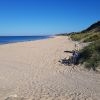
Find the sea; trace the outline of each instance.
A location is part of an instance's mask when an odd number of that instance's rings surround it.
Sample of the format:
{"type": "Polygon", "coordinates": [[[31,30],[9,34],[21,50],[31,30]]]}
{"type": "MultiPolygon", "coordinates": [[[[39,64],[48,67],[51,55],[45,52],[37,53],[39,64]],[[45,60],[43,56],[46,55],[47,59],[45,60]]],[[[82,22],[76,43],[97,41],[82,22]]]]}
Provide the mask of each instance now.
{"type": "Polygon", "coordinates": [[[50,38],[50,36],[0,36],[0,44],[4,44],[13,43],[19,42],[32,41],[44,39],[50,38]]]}

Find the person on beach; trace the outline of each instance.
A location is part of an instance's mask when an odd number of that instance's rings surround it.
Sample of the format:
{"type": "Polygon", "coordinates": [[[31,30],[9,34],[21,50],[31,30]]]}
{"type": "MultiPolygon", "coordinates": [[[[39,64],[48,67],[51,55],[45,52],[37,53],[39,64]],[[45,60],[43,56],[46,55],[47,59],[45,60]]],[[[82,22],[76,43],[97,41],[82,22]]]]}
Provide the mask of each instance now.
{"type": "Polygon", "coordinates": [[[72,58],[72,63],[75,65],[76,64],[79,57],[79,55],[78,51],[73,51],[72,58]]]}

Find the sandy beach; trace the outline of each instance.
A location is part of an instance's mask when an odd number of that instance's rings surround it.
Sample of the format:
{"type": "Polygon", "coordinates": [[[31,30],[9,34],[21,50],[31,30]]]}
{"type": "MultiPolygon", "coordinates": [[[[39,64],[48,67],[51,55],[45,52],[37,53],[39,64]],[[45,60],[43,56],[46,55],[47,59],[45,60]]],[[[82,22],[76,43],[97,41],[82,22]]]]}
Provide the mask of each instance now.
{"type": "Polygon", "coordinates": [[[75,45],[73,41],[69,40],[68,37],[61,36],[57,36],[57,37],[41,40],[34,41],[28,42],[14,43],[10,44],[0,45],[0,100],[100,100],[100,74],[92,71],[88,71],[83,68],[79,66],[75,66],[73,69],[73,66],[65,66],[58,62],[59,60],[69,56],[72,55],[68,53],[64,53],[65,50],[73,50],[75,49],[75,45]]]}

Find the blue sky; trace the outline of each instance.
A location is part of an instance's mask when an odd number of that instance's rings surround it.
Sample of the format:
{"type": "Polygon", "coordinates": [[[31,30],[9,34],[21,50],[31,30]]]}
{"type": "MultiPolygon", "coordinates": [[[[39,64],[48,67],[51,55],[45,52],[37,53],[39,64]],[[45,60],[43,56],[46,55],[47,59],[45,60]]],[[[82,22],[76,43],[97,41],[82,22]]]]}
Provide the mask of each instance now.
{"type": "Polygon", "coordinates": [[[0,0],[0,35],[41,35],[46,34],[44,35],[52,34],[68,32],[79,31],[86,28],[93,23],[99,20],[100,20],[100,0],[0,0]]]}

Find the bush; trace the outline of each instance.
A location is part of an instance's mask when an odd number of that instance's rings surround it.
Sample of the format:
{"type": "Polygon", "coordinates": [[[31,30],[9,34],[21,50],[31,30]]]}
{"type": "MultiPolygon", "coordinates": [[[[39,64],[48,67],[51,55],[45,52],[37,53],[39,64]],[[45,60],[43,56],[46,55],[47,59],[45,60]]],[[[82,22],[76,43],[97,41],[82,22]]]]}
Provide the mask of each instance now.
{"type": "Polygon", "coordinates": [[[78,34],[72,34],[70,37],[73,39],[71,40],[77,41],[81,40],[89,36],[90,33],[76,33],[78,34]]]}
{"type": "Polygon", "coordinates": [[[99,39],[100,39],[100,35],[99,34],[95,34],[95,35],[90,36],[85,39],[84,38],[84,42],[90,42],[95,41],[99,39]]]}
{"type": "Polygon", "coordinates": [[[89,69],[93,68],[91,69],[96,70],[97,66],[98,68],[100,64],[100,40],[98,40],[96,41],[93,43],[92,43],[88,46],[84,48],[80,51],[80,57],[79,62],[81,63],[85,63],[85,67],[89,69]]]}

